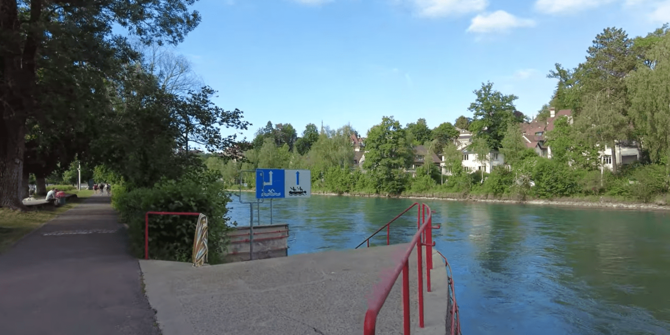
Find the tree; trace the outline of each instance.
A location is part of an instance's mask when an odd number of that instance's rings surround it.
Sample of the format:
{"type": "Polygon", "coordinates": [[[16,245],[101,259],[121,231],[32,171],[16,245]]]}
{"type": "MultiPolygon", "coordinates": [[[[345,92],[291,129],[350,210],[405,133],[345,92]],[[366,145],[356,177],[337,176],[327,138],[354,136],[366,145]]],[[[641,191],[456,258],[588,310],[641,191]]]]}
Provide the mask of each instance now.
{"type": "Polygon", "coordinates": [[[404,174],[401,170],[411,163],[413,157],[413,153],[411,145],[407,140],[405,129],[392,117],[385,116],[380,124],[373,126],[368,133],[366,143],[366,158],[363,167],[372,174],[377,186],[377,192],[385,192],[393,194],[398,194],[404,189],[404,174]]]}
{"type": "Polygon", "coordinates": [[[644,134],[643,141],[650,154],[652,161],[666,164],[666,175],[670,175],[670,93],[668,89],[668,78],[670,78],[670,34],[666,34],[645,54],[649,62],[649,66],[639,68],[631,73],[626,79],[631,105],[629,112],[634,125],[644,134]]]}
{"type": "Polygon", "coordinates": [[[471,122],[471,119],[464,116],[461,116],[456,119],[455,124],[454,126],[460,129],[467,130],[468,130],[471,122]]]}
{"type": "Polygon", "coordinates": [[[482,176],[481,182],[483,183],[484,179],[484,173],[486,169],[485,163],[489,160],[491,150],[486,139],[479,137],[481,138],[475,138],[472,143],[469,147],[468,150],[476,155],[478,162],[483,165],[480,168],[482,176]]]}
{"type": "Polygon", "coordinates": [[[184,95],[189,93],[189,91],[196,91],[204,86],[201,79],[194,73],[191,63],[187,58],[182,55],[177,54],[171,49],[164,45],[160,45],[152,42],[149,46],[137,41],[134,44],[135,49],[141,51],[143,55],[143,64],[146,69],[157,77],[159,86],[163,90],[168,93],[179,95],[184,95]]]}
{"type": "Polygon", "coordinates": [[[297,139],[296,144],[297,150],[299,154],[303,155],[307,153],[311,148],[314,143],[319,139],[319,133],[317,128],[315,124],[309,123],[304,130],[301,138],[297,139]]]}
{"type": "Polygon", "coordinates": [[[281,146],[285,144],[288,145],[289,149],[292,151],[295,143],[297,139],[297,132],[290,123],[285,124],[277,124],[275,131],[275,139],[277,146],[281,146]]]}
{"type": "Polygon", "coordinates": [[[617,172],[617,165],[615,151],[615,141],[629,139],[631,135],[627,111],[630,104],[627,94],[627,88],[624,79],[631,71],[635,69],[638,62],[632,48],[633,42],[622,29],[612,28],[606,28],[603,32],[597,35],[592,46],[587,50],[588,55],[585,63],[580,64],[579,71],[583,74],[581,79],[583,95],[581,105],[582,109],[579,113],[576,122],[581,129],[583,134],[601,146],[609,145],[612,152],[612,160],[613,172],[617,172]]]}
{"type": "Polygon", "coordinates": [[[576,130],[571,126],[568,117],[559,117],[554,122],[554,129],[546,133],[546,145],[551,147],[552,155],[552,159],[559,163],[572,166],[572,168],[590,171],[595,170],[601,167],[598,150],[596,147],[586,141],[583,137],[578,135],[576,130]]]}
{"type": "Polygon", "coordinates": [[[409,123],[406,127],[406,131],[411,137],[414,145],[419,145],[424,143],[429,140],[433,138],[431,130],[427,125],[425,118],[421,118],[415,123],[409,123]]]}
{"type": "Polygon", "coordinates": [[[273,139],[269,138],[266,138],[264,143],[259,152],[258,161],[258,168],[275,168],[279,169],[288,167],[290,155],[287,143],[280,147],[277,146],[273,139]]]}
{"type": "Polygon", "coordinates": [[[571,109],[575,111],[579,105],[579,98],[580,94],[579,89],[579,73],[573,70],[563,68],[561,64],[557,63],[555,65],[555,70],[551,70],[546,78],[557,79],[558,82],[550,105],[558,109],[571,109]]]}
{"type": "Polygon", "coordinates": [[[353,167],[354,153],[351,147],[350,137],[355,131],[349,126],[345,126],[333,131],[323,132],[319,135],[319,139],[316,141],[307,155],[307,159],[312,175],[313,180],[320,180],[331,167],[349,170],[353,167]]]}
{"type": "Polygon", "coordinates": [[[523,156],[523,152],[528,149],[525,144],[526,142],[523,138],[522,132],[519,124],[511,123],[508,127],[504,137],[501,143],[500,153],[504,155],[505,162],[511,166],[515,166],[518,162],[519,163],[523,156]]]}
{"type": "Polygon", "coordinates": [[[460,133],[452,124],[448,122],[444,122],[437,127],[432,131],[432,138],[435,142],[435,153],[441,153],[444,146],[448,143],[452,142],[457,139],[460,133]]]}
{"type": "Polygon", "coordinates": [[[637,57],[639,61],[647,67],[652,68],[656,61],[650,53],[653,48],[663,40],[663,39],[670,31],[670,25],[667,23],[661,27],[643,37],[639,36],[634,39],[632,48],[634,53],[637,57]]]}
{"type": "Polygon", "coordinates": [[[189,150],[189,143],[196,143],[208,150],[222,152],[236,142],[237,134],[231,134],[227,136],[222,135],[220,129],[221,127],[247,130],[250,123],[242,120],[242,116],[243,112],[237,109],[233,111],[227,111],[215,105],[210,99],[216,93],[213,89],[207,86],[203,86],[199,91],[188,91],[188,95],[184,97],[171,94],[167,94],[167,99],[172,101],[172,118],[176,124],[175,125],[179,130],[180,135],[179,142],[184,149],[189,150]]]}
{"type": "MultiPolygon", "coordinates": [[[[117,23],[127,28],[144,43],[156,42],[161,44],[165,41],[176,44],[199,23],[200,17],[197,12],[190,12],[187,6],[194,2],[187,0],[164,1],[142,0],[129,3],[122,1],[89,2],[85,1],[54,1],[34,0],[30,3],[2,0],[0,15],[0,76],[0,153],[0,207],[23,208],[20,197],[28,119],[47,120],[60,111],[40,107],[37,82],[43,74],[40,62],[42,53],[52,46],[58,49],[60,41],[72,41],[72,36],[81,37],[78,44],[69,44],[69,49],[59,48],[69,59],[67,63],[82,67],[99,65],[95,62],[101,58],[100,50],[116,50],[118,54],[102,53],[108,58],[113,55],[120,58],[128,58],[125,39],[119,35],[113,35],[112,26],[117,23]]],[[[106,72],[98,70],[100,76],[106,72]]],[[[90,88],[88,93],[95,94],[90,88]]],[[[67,79],[69,74],[63,73],[67,79]]]]}
{"type": "Polygon", "coordinates": [[[468,109],[474,114],[473,121],[469,128],[475,136],[486,140],[488,147],[494,150],[500,148],[502,140],[509,124],[514,123],[522,122],[523,118],[520,119],[514,116],[515,109],[514,102],[518,97],[511,95],[504,95],[498,91],[493,90],[493,82],[482,83],[482,87],[474,92],[477,97],[468,109]]]}

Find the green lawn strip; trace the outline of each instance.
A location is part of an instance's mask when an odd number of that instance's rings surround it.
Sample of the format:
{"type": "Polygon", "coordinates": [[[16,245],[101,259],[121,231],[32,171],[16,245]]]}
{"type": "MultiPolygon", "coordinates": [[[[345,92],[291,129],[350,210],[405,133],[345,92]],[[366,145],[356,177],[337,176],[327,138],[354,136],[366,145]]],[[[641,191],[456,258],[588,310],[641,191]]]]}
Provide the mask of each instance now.
{"type": "Polygon", "coordinates": [[[71,193],[77,194],[77,199],[71,199],[67,201],[66,205],[60,207],[35,210],[31,210],[27,212],[21,212],[8,209],[0,208],[0,253],[2,253],[24,236],[60,214],[75,207],[80,203],[93,194],[93,190],[84,190],[72,192],[71,193]]]}

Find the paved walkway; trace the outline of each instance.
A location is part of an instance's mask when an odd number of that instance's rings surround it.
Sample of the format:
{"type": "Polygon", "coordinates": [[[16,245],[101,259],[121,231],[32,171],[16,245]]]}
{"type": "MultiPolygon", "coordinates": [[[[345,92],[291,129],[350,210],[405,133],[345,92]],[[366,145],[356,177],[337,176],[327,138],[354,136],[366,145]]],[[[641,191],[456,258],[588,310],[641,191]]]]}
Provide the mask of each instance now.
{"type": "Polygon", "coordinates": [[[127,253],[125,234],[118,222],[108,196],[96,195],[75,208],[64,213],[26,237],[5,253],[0,256],[0,334],[14,335],[49,334],[58,335],[159,334],[155,321],[155,315],[142,291],[138,261],[127,253]]]}
{"type": "MultiPolygon", "coordinates": [[[[402,244],[355,250],[334,251],[195,268],[191,264],[164,261],[140,260],[150,304],[157,310],[158,323],[164,335],[188,335],[192,334],[231,335],[327,335],[362,334],[367,298],[373,291],[374,286],[395,263],[395,257],[409,246],[402,244]]],[[[416,253],[410,257],[410,286],[412,335],[445,334],[447,283],[445,267],[435,253],[432,275],[433,292],[425,294],[425,329],[417,329],[417,283],[416,253]]],[[[377,334],[402,334],[401,277],[396,283],[378,317],[377,334]]]]}

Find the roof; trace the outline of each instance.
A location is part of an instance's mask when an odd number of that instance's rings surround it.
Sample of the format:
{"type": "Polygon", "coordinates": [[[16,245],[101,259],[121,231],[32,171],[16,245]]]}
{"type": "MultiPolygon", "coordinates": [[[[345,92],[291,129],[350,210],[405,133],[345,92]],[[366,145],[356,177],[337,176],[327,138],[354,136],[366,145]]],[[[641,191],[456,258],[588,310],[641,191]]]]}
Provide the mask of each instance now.
{"type": "MultiPolygon", "coordinates": [[[[418,145],[413,148],[414,150],[415,155],[419,155],[426,156],[428,152],[427,148],[423,145],[418,145]]],[[[437,163],[441,162],[441,159],[434,153],[431,154],[433,161],[433,162],[437,163]]]]}
{"type": "Polygon", "coordinates": [[[529,148],[535,148],[540,143],[544,141],[545,139],[546,132],[550,131],[554,129],[554,124],[555,120],[562,116],[572,116],[572,111],[568,109],[566,110],[560,110],[555,113],[555,117],[551,117],[547,118],[546,122],[537,119],[537,117],[529,123],[523,123],[521,127],[524,137],[526,140],[526,146],[529,148]],[[541,135],[537,135],[535,134],[541,132],[541,135]]]}

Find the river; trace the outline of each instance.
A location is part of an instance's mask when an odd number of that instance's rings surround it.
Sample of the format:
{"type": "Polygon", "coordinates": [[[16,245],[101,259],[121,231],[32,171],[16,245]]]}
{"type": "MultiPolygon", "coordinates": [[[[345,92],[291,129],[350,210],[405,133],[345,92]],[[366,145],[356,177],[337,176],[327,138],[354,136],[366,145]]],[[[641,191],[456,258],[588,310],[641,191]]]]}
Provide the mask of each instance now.
{"type": "MultiPolygon", "coordinates": [[[[429,200],[427,204],[435,211],[433,223],[442,225],[441,229],[434,231],[437,248],[448,258],[454,273],[457,297],[460,309],[463,334],[670,334],[670,213],[664,212],[589,209],[527,205],[492,204],[429,200]]],[[[325,196],[315,195],[307,199],[283,199],[273,201],[273,222],[290,224],[289,255],[352,248],[415,201],[411,199],[397,199],[325,196]]],[[[391,243],[407,242],[416,231],[416,210],[395,222],[391,229],[391,243]]],[[[236,196],[230,206],[229,216],[241,225],[249,224],[249,205],[242,205],[236,196]]],[[[269,201],[261,205],[260,224],[270,224],[269,201]]],[[[254,193],[242,193],[242,201],[255,201],[254,193]]],[[[381,232],[374,244],[385,244],[386,235],[381,232]]]]}

